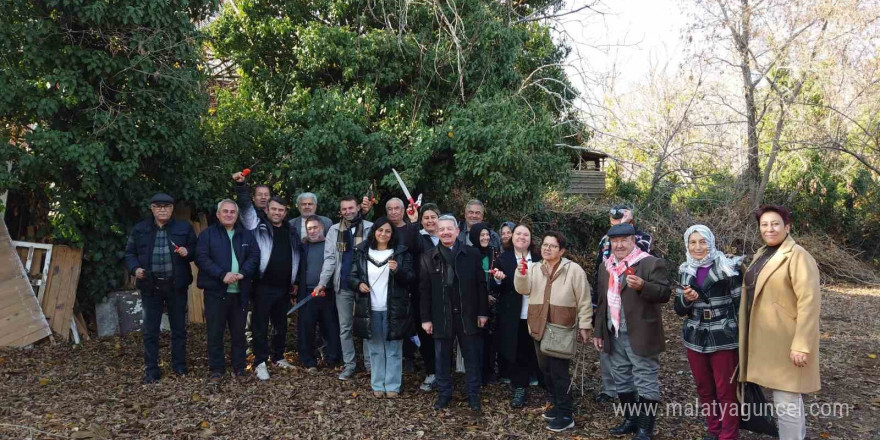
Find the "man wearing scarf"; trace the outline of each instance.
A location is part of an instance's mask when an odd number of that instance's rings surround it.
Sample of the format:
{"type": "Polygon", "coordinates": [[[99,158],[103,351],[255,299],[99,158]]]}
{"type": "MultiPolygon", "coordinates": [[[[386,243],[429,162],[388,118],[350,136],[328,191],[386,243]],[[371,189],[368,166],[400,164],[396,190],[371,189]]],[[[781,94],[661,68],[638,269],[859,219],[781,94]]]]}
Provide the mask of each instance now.
{"type": "Polygon", "coordinates": [[[350,195],[340,199],[340,212],[342,219],[339,223],[332,225],[326,235],[323,265],[317,289],[323,292],[330,283],[338,289],[336,297],[336,304],[339,317],[340,337],[344,364],[344,368],[339,377],[341,381],[349,380],[354,374],[356,367],[356,354],[352,331],[355,294],[349,287],[348,283],[340,280],[348,280],[352,265],[354,247],[362,242],[369,233],[372,223],[363,219],[358,204],[358,199],[350,195]]]}
{"type": "Polygon", "coordinates": [[[610,239],[612,254],[599,269],[598,286],[599,302],[595,320],[593,342],[597,349],[610,355],[612,373],[621,403],[624,407],[625,421],[610,431],[614,435],[636,433],[633,440],[648,440],[653,438],[656,415],[660,397],[659,374],[659,354],[665,350],[665,337],[663,331],[661,305],[670,299],[671,291],[668,284],[665,260],[651,256],[636,246],[636,229],[629,223],[622,223],[611,227],[607,234],[610,239]]]}

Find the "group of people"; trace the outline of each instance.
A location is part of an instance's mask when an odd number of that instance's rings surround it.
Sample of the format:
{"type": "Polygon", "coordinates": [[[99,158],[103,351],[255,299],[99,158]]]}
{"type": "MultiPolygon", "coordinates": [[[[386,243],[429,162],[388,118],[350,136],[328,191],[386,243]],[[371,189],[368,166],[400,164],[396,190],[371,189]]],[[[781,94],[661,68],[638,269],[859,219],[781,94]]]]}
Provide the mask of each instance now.
{"type": "Polygon", "coordinates": [[[497,232],[484,221],[485,208],[478,199],[467,202],[462,223],[432,203],[418,207],[393,197],[385,205],[386,216],[367,221],[373,207],[371,198],[343,197],[339,202],[339,223],[317,214],[317,195],[305,192],[296,198],[299,217],[288,219],[288,204],[263,185],[250,189],[243,174],[233,174],[237,199],[222,199],[217,206],[217,222],[196,236],[190,224],[172,218],[174,198],[158,193],[150,200],[151,217],[132,228],[124,260],[143,296],[144,383],[159,382],[158,335],[162,311],[167,308],[171,330],[172,371],[179,375],[187,374],[185,354],[187,289],[192,280],[190,261],[199,267],[197,285],[204,290],[209,379],[218,382],[225,373],[224,334],[230,332],[232,374],[246,375],[247,325],[252,333],[253,369],[259,380],[270,380],[269,369],[294,367],[285,359],[288,309],[297,304],[297,361],[311,373],[317,372],[316,340],[321,336],[326,366],[338,368],[338,380],[350,380],[358,367],[355,337],[363,339],[363,360],[374,397],[394,399],[400,395],[404,365],[418,350],[425,364],[424,391],[436,390],[435,410],[446,408],[452,401],[455,347],[464,363],[467,402],[472,411],[481,411],[480,388],[498,371],[511,383],[510,406],[525,407],[530,382],[537,381],[546,391],[548,408],[543,415],[548,429],[557,432],[574,428],[570,367],[576,340],[594,345],[599,352],[602,387],[595,399],[624,403],[624,420],[609,433],[651,440],[660,402],[659,355],[666,349],[661,307],[674,296],[674,310],[683,317],[682,337],[702,405],[724,408],[707,413],[707,439],[737,439],[739,422],[735,378],[771,388],[774,402],[793,410],[778,413],[780,439],[805,438],[805,422],[802,395],[819,390],[818,353],[819,284],[816,263],[790,236],[791,218],[785,207],[767,205],[755,213],[764,244],[748,264],[717,249],[711,229],[696,224],[683,233],[687,253],[676,280],[668,280],[666,261],[651,254],[652,237],[635,227],[631,208],[618,204],[609,211],[610,228],[600,242],[592,276],[568,257],[568,239],[556,230],[536,236],[529,224],[504,222],[497,232]]]}

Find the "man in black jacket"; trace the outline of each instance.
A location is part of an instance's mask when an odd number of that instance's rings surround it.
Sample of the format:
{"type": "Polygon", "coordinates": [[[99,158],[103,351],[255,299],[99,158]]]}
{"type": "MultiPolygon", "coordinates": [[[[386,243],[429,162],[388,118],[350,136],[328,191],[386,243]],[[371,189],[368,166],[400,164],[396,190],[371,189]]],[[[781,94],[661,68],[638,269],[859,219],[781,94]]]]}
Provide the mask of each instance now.
{"type": "Polygon", "coordinates": [[[454,342],[458,338],[465,362],[468,402],[471,409],[477,412],[481,411],[480,392],[480,365],[482,342],[480,330],[488,320],[488,302],[486,280],[479,251],[458,241],[459,229],[456,219],[451,216],[442,216],[438,221],[439,246],[421,255],[420,274],[420,285],[422,326],[426,333],[433,336],[435,343],[436,380],[438,396],[433,408],[442,409],[448,406],[452,398],[451,353],[454,342]]]}
{"type": "Polygon", "coordinates": [[[293,368],[284,358],[287,329],[287,311],[290,305],[290,294],[298,272],[300,242],[298,232],[286,221],[287,205],[285,201],[276,196],[269,200],[266,218],[259,217],[248,195],[249,189],[245,182],[245,177],[241,172],[233,174],[242,224],[245,228],[253,233],[260,250],[259,278],[254,287],[253,312],[251,321],[253,338],[254,369],[258,379],[265,381],[270,378],[266,364],[270,359],[270,349],[268,341],[268,328],[271,321],[273,332],[271,346],[271,360],[277,368],[293,368]]]}
{"type": "Polygon", "coordinates": [[[253,281],[258,275],[260,260],[260,250],[252,233],[238,224],[238,207],[235,202],[229,199],[224,199],[217,205],[217,216],[219,222],[203,231],[198,238],[196,262],[199,270],[197,286],[204,289],[208,352],[208,359],[211,381],[220,380],[225,369],[223,336],[227,325],[230,333],[232,365],[234,374],[241,377],[245,372],[245,310],[253,281]]]}
{"type": "Polygon", "coordinates": [[[196,236],[190,223],[177,221],[172,218],[174,199],[167,194],[157,193],[150,199],[151,218],[135,224],[128,241],[125,252],[125,263],[128,271],[136,277],[136,286],[141,291],[144,313],[143,336],[145,371],[143,379],[144,384],[157,382],[161,376],[158,364],[158,337],[163,309],[167,306],[172,335],[172,368],[175,374],[182,375],[187,373],[186,360],[186,315],[188,296],[188,287],[192,280],[190,263],[195,255],[196,236]]]}

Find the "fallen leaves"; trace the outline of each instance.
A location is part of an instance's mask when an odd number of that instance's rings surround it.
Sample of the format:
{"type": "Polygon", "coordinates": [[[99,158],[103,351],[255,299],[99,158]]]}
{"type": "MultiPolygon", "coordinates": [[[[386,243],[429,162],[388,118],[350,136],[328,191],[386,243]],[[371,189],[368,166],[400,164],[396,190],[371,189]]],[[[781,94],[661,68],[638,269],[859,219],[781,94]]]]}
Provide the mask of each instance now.
{"type": "MultiPolygon", "coordinates": [[[[160,336],[160,355],[164,364],[162,381],[157,385],[142,386],[142,338],[136,333],[126,337],[85,341],[79,350],[62,345],[39,344],[31,350],[0,350],[0,438],[73,438],[77,439],[142,438],[191,438],[218,439],[261,438],[341,439],[366,438],[401,440],[413,438],[512,439],[549,438],[541,418],[545,403],[543,391],[529,387],[528,407],[521,410],[509,408],[509,386],[491,385],[483,388],[483,417],[477,418],[468,410],[463,394],[464,376],[455,375],[456,395],[452,405],[442,412],[431,409],[436,394],[416,391],[424,377],[420,374],[405,374],[400,400],[374,399],[370,393],[369,374],[359,372],[350,383],[336,380],[337,371],[321,368],[315,376],[300,368],[287,371],[271,369],[272,379],[261,384],[251,375],[233,379],[228,374],[216,385],[207,380],[204,326],[190,325],[187,345],[190,374],[180,379],[170,372],[169,336],[160,336]]],[[[873,438],[880,434],[880,419],[872,416],[880,409],[880,394],[877,380],[880,364],[867,355],[876,354],[880,333],[880,296],[852,296],[831,292],[823,296],[823,314],[830,309],[829,315],[872,317],[873,322],[836,320],[822,324],[829,334],[822,353],[823,391],[807,397],[807,401],[859,403],[846,418],[808,417],[808,430],[821,439],[873,438]]],[[[670,312],[663,316],[670,346],[661,356],[661,385],[664,402],[693,402],[697,394],[679,338],[680,320],[670,312]]],[[[610,406],[593,403],[591,390],[598,384],[595,350],[588,351],[584,397],[576,397],[576,430],[558,438],[607,439],[607,430],[618,422],[610,406]]],[[[702,420],[696,417],[663,417],[658,420],[659,438],[700,438],[706,433],[702,420]]],[[[294,326],[287,346],[296,347],[294,326]]],[[[742,440],[760,438],[742,431],[742,440]]],[[[296,364],[296,353],[287,353],[286,358],[296,364]]]]}

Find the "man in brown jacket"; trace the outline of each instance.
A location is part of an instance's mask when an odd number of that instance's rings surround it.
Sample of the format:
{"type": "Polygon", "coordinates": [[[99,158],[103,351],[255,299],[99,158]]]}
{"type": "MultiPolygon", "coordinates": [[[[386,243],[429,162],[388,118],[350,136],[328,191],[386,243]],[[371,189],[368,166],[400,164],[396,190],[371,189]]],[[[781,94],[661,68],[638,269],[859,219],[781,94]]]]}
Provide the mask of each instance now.
{"type": "Polygon", "coordinates": [[[599,270],[598,285],[599,302],[595,318],[593,342],[596,348],[610,355],[612,373],[614,377],[620,401],[624,408],[625,421],[610,431],[614,435],[636,433],[633,440],[648,440],[653,438],[656,413],[660,398],[659,373],[659,354],[665,349],[661,305],[670,299],[671,290],[668,284],[665,260],[654,257],[635,246],[635,228],[629,224],[619,224],[612,227],[607,234],[611,243],[612,255],[599,270]]]}

